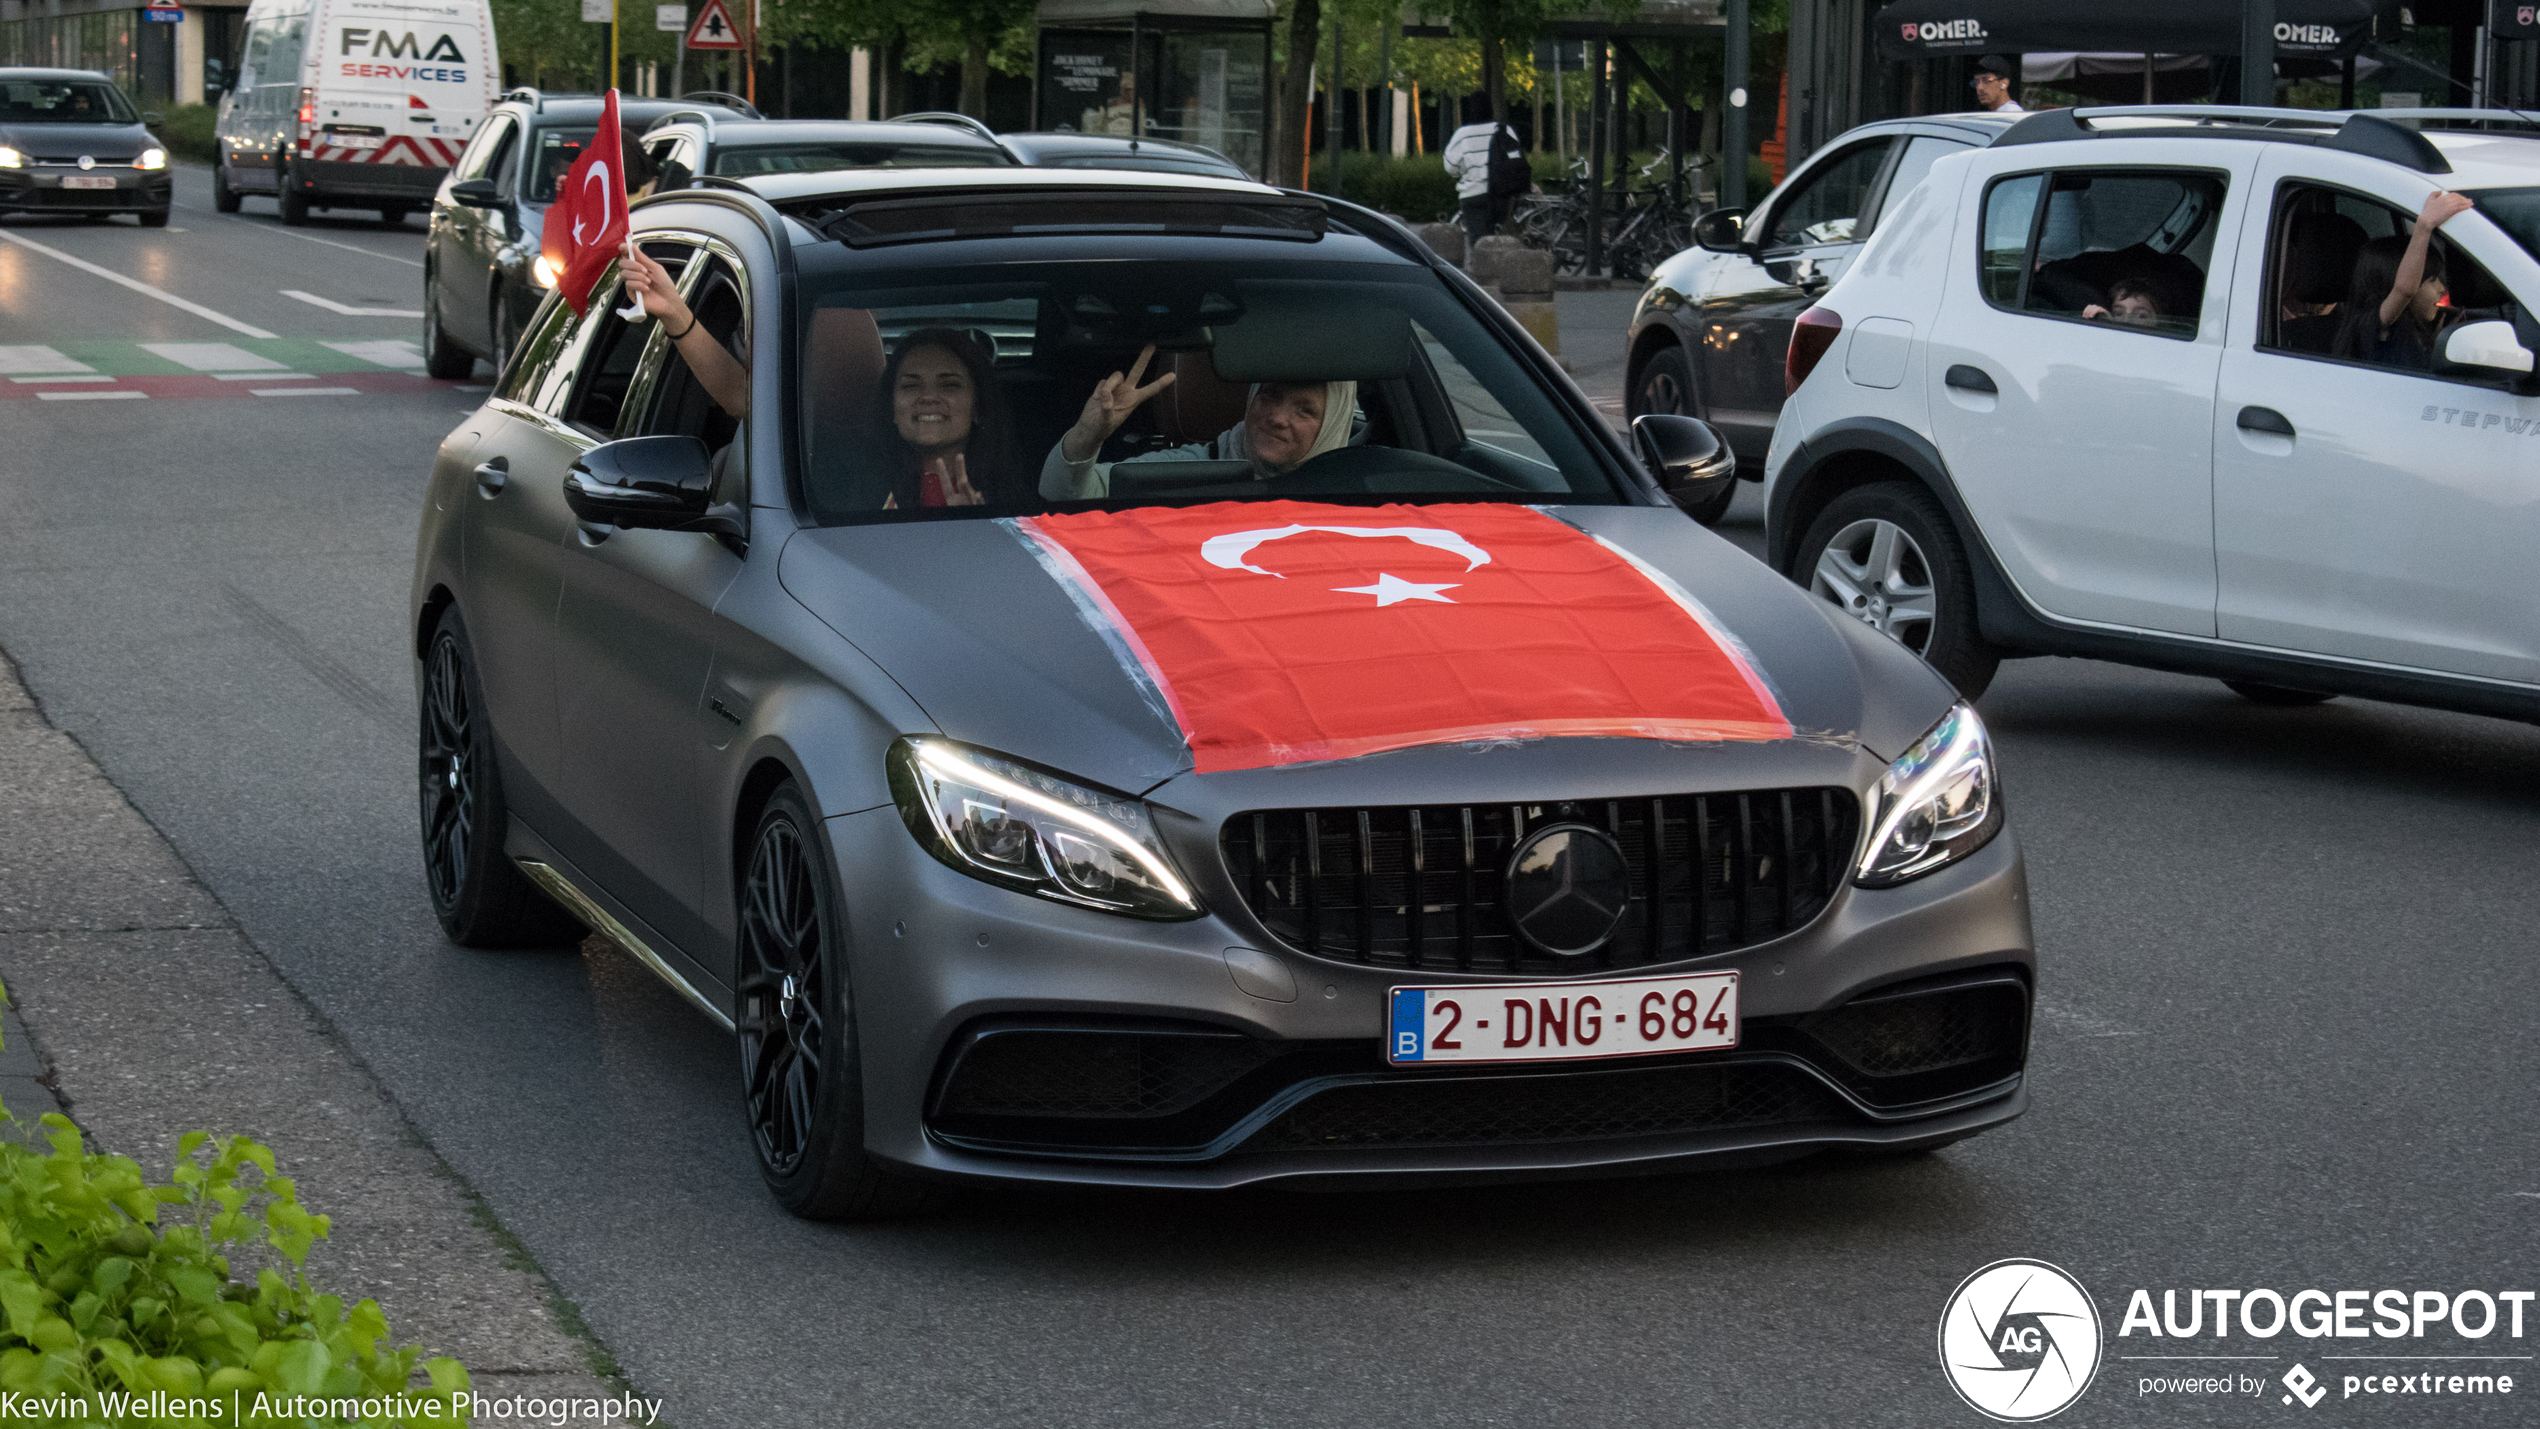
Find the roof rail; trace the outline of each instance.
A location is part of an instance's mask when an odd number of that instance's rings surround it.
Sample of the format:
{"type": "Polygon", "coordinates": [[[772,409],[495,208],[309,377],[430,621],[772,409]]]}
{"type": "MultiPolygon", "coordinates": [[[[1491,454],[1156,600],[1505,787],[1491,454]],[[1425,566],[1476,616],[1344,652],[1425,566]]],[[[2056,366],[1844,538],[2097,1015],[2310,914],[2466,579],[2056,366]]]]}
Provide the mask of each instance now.
{"type": "Polygon", "coordinates": [[[761,119],[765,117],[756,107],[743,97],[725,92],[715,91],[694,91],[676,97],[682,102],[695,102],[712,104],[736,111],[746,118],[761,119]]]}
{"type": "Polygon", "coordinates": [[[2540,130],[2540,116],[2524,111],[2505,109],[2426,108],[2422,109],[2387,109],[2359,111],[2404,127],[2432,128],[2448,130],[2458,127],[2524,129],[2540,130]]]}
{"type": "Polygon", "coordinates": [[[523,102],[531,105],[534,111],[543,109],[544,96],[537,88],[521,85],[502,94],[497,102],[523,102]]]}
{"type": "Polygon", "coordinates": [[[2018,121],[1994,140],[1994,147],[2095,138],[2147,137],[2156,132],[2144,126],[2101,127],[2101,120],[2141,118],[2176,121],[2163,137],[2224,137],[2309,144],[2385,160],[2424,173],[2449,173],[2452,168],[2439,150],[2421,134],[2380,113],[2262,108],[2258,107],[2181,105],[2068,108],[2041,111],[2018,121]]]}
{"type": "Polygon", "coordinates": [[[992,140],[996,138],[995,131],[978,119],[962,114],[940,111],[920,111],[894,116],[889,122],[935,124],[967,129],[981,137],[992,140]]]}
{"type": "Polygon", "coordinates": [[[700,124],[709,129],[713,128],[716,121],[713,112],[707,109],[681,109],[666,112],[646,126],[646,133],[673,124],[691,122],[700,124]]]}

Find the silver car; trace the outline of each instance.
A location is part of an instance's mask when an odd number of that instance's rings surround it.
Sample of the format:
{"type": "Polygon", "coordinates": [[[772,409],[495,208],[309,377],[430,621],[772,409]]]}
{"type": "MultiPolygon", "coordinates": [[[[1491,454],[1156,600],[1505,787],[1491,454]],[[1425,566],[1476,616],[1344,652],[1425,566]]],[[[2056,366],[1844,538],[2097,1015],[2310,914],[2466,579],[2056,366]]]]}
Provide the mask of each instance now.
{"type": "Polygon", "coordinates": [[[774,1195],[805,1217],[881,1216],[945,1179],[1192,1187],[1634,1173],[1852,1149],[1928,1149],[2019,1116],[2035,964],[2021,865],[1982,722],[1921,662],[1698,527],[1673,501],[1736,479],[1727,449],[1697,420],[1650,416],[1626,444],[1509,317],[1396,224],[1370,211],[1232,180],[1010,169],[801,174],[682,191],[637,210],[637,239],[683,294],[668,320],[627,321],[611,278],[580,317],[551,295],[494,395],[442,445],[425,502],[412,594],[425,872],[449,936],[466,945],[558,943],[600,930],[735,1034],[738,1097],[774,1195]]]}

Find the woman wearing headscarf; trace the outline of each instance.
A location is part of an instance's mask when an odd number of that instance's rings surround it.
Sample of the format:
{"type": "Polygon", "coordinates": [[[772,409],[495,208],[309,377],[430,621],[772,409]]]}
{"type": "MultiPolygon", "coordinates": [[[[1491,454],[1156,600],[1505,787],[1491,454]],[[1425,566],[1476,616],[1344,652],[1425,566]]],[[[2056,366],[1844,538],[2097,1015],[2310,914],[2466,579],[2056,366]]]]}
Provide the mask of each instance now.
{"type": "MultiPolygon", "coordinates": [[[[1127,461],[1241,460],[1250,464],[1255,480],[1269,480],[1321,454],[1350,444],[1354,433],[1357,385],[1353,380],[1328,382],[1262,382],[1251,387],[1243,421],[1209,441],[1130,457],[1127,461]]],[[[1110,494],[1110,466],[1095,461],[1102,445],[1138,406],[1174,382],[1170,372],[1143,386],[1138,385],[1156,350],[1149,344],[1126,373],[1115,372],[1098,384],[1076,422],[1052,449],[1041,470],[1040,493],[1048,501],[1099,500],[1110,494]]]]}

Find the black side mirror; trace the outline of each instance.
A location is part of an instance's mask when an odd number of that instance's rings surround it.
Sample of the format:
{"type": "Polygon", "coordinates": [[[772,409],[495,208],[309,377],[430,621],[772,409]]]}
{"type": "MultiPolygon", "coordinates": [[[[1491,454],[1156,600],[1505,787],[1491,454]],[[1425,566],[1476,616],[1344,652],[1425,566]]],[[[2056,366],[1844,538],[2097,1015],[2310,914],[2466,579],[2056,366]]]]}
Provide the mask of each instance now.
{"type": "Polygon", "coordinates": [[[1736,455],[1713,425],[1695,418],[1669,414],[1648,414],[1635,419],[1631,425],[1638,450],[1662,488],[1684,505],[1694,505],[1717,496],[1726,484],[1736,479],[1736,455]]]}
{"type": "Polygon", "coordinates": [[[142,122],[146,125],[157,126],[164,122],[163,114],[159,111],[153,110],[144,110],[141,115],[142,122]]]}
{"type": "Polygon", "coordinates": [[[625,438],[594,447],[573,464],[564,481],[565,500],[578,519],[593,525],[632,529],[686,530],[738,536],[744,529],[737,508],[711,502],[711,458],[704,442],[688,435],[625,438]]]}
{"type": "Polygon", "coordinates": [[[1696,244],[1707,251],[1733,253],[1752,251],[1752,246],[1745,240],[1744,231],[1748,210],[1741,208],[1725,208],[1709,211],[1695,220],[1693,234],[1696,244]]]}
{"type": "Polygon", "coordinates": [[[496,208],[502,204],[494,180],[481,177],[462,181],[452,185],[449,196],[457,203],[479,208],[496,208]]]}

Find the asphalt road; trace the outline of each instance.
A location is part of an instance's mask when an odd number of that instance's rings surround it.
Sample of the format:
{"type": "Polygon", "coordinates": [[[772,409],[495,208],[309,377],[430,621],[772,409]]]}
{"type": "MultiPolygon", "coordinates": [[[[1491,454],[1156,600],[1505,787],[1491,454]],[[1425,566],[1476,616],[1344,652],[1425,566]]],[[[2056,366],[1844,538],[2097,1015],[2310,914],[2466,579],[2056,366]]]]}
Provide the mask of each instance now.
{"type": "MultiPolygon", "coordinates": [[[[2321,1355],[2532,1354],[2540,1312],[2522,1339],[2167,1342],[2113,1333],[2133,1288],[2540,1289],[2540,1152],[2530,1051],[2540,917],[2540,730],[2348,700],[2305,711],[2255,708],[2210,682],[2067,660],[2011,663],[1982,705],[2002,745],[2012,815],[2030,853],[2043,994],[2026,1119],[1932,1157],[1637,1181],[1373,1195],[980,1195],[901,1226],[824,1229],[782,1217],[756,1183],[725,1038],[617,952],[474,953],[444,943],[425,905],[416,848],[408,655],[400,635],[416,509],[432,445],[479,397],[397,369],[416,322],[330,310],[416,306],[423,230],[326,220],[285,232],[262,200],[225,219],[189,169],[171,229],[0,220],[0,558],[0,638],[53,718],[88,746],[570,1296],[631,1377],[682,1426],[1975,1424],[1936,1367],[1935,1323],[1959,1279],[1999,1257],[2040,1256],[2077,1274],[2108,1318],[2108,1366],[2067,1422],[2233,1423],[2288,1412],[2276,1396],[2143,1396],[2138,1377],[2180,1367],[2118,1355],[2245,1352],[2242,1372],[2358,1373],[2321,1355]],[[308,376],[222,381],[199,344],[225,344],[308,376]],[[230,327],[19,243],[20,239],[134,278],[231,320],[230,327]],[[9,376],[75,375],[36,347],[112,381],[15,384],[9,376]]],[[[2529,1422],[2520,1400],[2347,1401],[2333,1393],[2317,1414],[2394,1423],[2529,1422]]]]}

